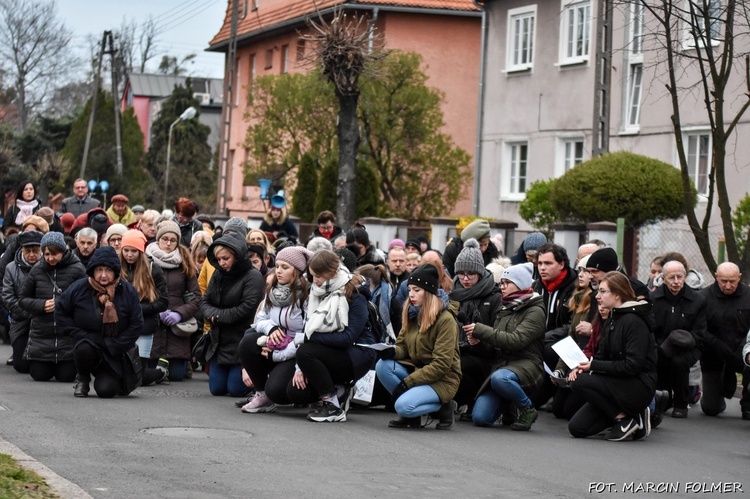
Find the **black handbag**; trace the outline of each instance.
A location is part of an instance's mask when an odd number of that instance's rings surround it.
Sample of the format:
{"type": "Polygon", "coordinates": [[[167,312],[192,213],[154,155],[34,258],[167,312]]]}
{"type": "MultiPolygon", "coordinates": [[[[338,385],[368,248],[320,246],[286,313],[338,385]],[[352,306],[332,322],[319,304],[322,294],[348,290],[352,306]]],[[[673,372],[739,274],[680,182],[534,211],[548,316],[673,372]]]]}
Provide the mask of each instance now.
{"type": "Polygon", "coordinates": [[[122,394],[126,395],[132,392],[142,384],[143,376],[143,365],[140,357],[138,345],[133,345],[135,346],[122,355],[122,370],[123,374],[122,381],[122,394]]]}
{"type": "Polygon", "coordinates": [[[216,348],[211,339],[210,332],[202,334],[192,349],[192,354],[196,362],[205,365],[215,352],[216,348]]]}

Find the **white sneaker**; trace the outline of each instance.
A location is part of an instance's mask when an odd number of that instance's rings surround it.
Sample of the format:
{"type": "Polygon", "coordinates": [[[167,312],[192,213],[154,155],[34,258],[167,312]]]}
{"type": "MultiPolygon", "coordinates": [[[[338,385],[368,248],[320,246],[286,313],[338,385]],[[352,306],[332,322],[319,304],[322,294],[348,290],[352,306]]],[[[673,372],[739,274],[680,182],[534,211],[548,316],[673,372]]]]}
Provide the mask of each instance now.
{"type": "Polygon", "coordinates": [[[242,407],[242,412],[247,413],[253,413],[274,412],[276,408],[276,404],[271,401],[266,395],[265,392],[257,392],[250,401],[242,407]]]}

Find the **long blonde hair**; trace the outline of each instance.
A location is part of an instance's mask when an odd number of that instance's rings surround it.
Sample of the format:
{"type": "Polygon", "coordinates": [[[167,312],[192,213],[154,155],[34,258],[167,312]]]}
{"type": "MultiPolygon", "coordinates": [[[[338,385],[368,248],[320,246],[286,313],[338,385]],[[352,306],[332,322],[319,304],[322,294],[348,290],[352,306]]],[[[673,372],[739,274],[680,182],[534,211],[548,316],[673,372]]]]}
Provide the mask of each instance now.
{"type": "MultiPolygon", "coordinates": [[[[435,323],[443,308],[443,304],[442,300],[432,293],[425,291],[423,303],[416,318],[419,333],[424,333],[435,323]]],[[[405,329],[414,325],[414,320],[409,318],[409,304],[405,303],[402,314],[402,323],[405,329]]]]}
{"type": "Polygon", "coordinates": [[[149,260],[143,252],[139,251],[139,255],[133,266],[134,267],[133,274],[129,275],[128,269],[129,265],[123,256],[121,251],[119,258],[121,263],[121,277],[131,283],[136,290],[141,300],[144,300],[150,303],[154,302],[159,297],[151,271],[149,260]]]}

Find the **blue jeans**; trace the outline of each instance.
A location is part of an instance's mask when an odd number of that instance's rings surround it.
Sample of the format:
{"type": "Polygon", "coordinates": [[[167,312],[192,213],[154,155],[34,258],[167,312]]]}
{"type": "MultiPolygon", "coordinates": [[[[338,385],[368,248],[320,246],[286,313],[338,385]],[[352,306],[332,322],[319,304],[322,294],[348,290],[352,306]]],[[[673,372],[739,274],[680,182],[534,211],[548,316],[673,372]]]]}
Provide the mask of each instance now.
{"type": "Polygon", "coordinates": [[[247,387],[242,380],[242,368],[241,364],[227,365],[219,365],[215,357],[209,362],[209,388],[212,395],[229,395],[233,397],[241,397],[245,396],[250,392],[250,388],[247,387]]]}
{"type": "MultiPolygon", "coordinates": [[[[425,414],[438,411],[442,405],[438,395],[433,388],[428,385],[418,385],[409,389],[395,401],[395,410],[401,417],[408,418],[418,417],[425,414]]],[[[404,366],[393,360],[379,360],[376,365],[376,373],[378,378],[390,394],[393,392],[400,382],[410,374],[404,366]]]]}
{"type": "Polygon", "coordinates": [[[178,359],[167,359],[169,362],[169,381],[183,381],[187,374],[187,361],[178,359]]]}
{"type": "Polygon", "coordinates": [[[476,400],[472,414],[473,422],[478,426],[491,426],[501,415],[503,411],[503,405],[509,403],[514,403],[520,408],[528,407],[532,405],[531,401],[521,387],[518,376],[513,372],[507,369],[499,369],[491,374],[490,382],[491,390],[485,390],[476,400]]]}

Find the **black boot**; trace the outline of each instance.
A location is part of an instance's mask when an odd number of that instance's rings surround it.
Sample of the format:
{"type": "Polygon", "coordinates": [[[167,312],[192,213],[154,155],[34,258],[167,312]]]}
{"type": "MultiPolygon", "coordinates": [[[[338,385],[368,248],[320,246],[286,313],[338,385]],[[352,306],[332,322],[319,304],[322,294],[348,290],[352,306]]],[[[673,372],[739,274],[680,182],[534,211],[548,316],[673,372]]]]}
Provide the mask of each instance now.
{"type": "Polygon", "coordinates": [[[79,374],[76,378],[77,381],[75,386],[74,393],[74,397],[88,397],[90,389],[90,376],[83,376],[79,374]]]}
{"type": "Polygon", "coordinates": [[[439,421],[436,425],[436,429],[441,430],[447,430],[452,428],[454,422],[455,402],[451,401],[450,402],[442,404],[438,416],[439,421]]]}
{"type": "Polygon", "coordinates": [[[408,428],[421,428],[421,415],[420,417],[408,418],[399,417],[398,419],[389,421],[388,426],[391,428],[397,428],[401,429],[408,428]]]}

